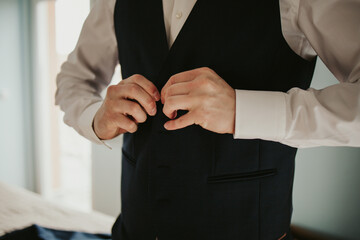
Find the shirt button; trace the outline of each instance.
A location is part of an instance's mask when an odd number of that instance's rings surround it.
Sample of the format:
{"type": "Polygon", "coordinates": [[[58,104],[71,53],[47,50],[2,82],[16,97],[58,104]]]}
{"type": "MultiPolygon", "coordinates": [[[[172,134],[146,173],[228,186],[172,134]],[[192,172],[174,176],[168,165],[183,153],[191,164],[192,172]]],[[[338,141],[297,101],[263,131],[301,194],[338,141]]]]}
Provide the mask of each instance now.
{"type": "Polygon", "coordinates": [[[181,11],[178,11],[175,16],[176,16],[177,19],[180,19],[182,16],[183,15],[181,11]]]}

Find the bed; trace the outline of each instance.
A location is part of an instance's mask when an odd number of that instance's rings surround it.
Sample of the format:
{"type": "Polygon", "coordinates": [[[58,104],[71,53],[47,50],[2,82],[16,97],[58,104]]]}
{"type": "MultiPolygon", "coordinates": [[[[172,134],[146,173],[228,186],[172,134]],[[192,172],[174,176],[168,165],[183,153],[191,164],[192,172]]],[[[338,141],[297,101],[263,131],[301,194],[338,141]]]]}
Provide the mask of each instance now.
{"type": "MultiPolygon", "coordinates": [[[[64,230],[85,232],[92,233],[101,233],[110,234],[112,225],[115,220],[114,218],[97,212],[85,213],[65,208],[45,200],[39,195],[29,191],[16,187],[10,186],[0,182],[0,236],[11,231],[24,228],[34,224],[49,228],[64,230]]],[[[296,226],[292,226],[292,231],[295,240],[336,240],[342,238],[336,238],[296,226]]]]}
{"type": "Polygon", "coordinates": [[[23,189],[5,184],[0,181],[0,236],[17,229],[20,229],[35,224],[45,227],[64,230],[77,231],[93,233],[110,233],[114,218],[97,212],[85,213],[63,207],[45,200],[39,195],[23,189]]]}

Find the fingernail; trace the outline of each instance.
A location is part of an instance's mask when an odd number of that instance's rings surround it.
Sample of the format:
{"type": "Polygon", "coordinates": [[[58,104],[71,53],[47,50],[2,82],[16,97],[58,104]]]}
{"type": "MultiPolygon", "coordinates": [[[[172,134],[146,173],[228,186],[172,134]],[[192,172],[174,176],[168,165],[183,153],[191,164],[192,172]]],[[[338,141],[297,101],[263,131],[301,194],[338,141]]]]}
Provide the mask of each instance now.
{"type": "Polygon", "coordinates": [[[156,107],[152,109],[150,113],[152,114],[150,115],[155,115],[156,111],[156,107]]]}
{"type": "Polygon", "coordinates": [[[160,99],[160,95],[157,91],[154,96],[156,101],[159,101],[160,99]]]}
{"type": "Polygon", "coordinates": [[[167,121],[164,125],[164,128],[168,130],[169,124],[167,121]]]}

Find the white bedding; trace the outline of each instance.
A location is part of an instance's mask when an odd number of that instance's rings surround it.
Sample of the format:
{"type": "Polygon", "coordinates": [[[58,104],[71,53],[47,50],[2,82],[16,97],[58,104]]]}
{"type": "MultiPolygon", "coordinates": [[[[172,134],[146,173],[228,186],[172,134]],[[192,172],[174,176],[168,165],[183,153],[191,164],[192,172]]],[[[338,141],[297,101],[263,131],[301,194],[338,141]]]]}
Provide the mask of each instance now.
{"type": "Polygon", "coordinates": [[[26,227],[33,224],[37,224],[46,227],[64,230],[82,231],[92,233],[110,233],[114,218],[97,212],[87,213],[72,210],[52,203],[42,199],[40,195],[31,192],[20,188],[10,186],[0,182],[0,236],[9,231],[26,227]]]}

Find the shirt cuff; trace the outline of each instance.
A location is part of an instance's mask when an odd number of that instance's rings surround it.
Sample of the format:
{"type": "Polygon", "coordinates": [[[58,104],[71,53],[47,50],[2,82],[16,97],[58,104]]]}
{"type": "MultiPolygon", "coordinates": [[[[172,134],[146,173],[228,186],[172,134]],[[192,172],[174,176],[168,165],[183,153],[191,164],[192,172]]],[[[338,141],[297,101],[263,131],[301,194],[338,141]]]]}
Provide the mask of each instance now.
{"type": "Polygon", "coordinates": [[[86,138],[97,144],[102,144],[109,148],[109,149],[113,149],[112,148],[109,144],[104,141],[106,140],[101,140],[95,133],[93,127],[93,120],[96,113],[101,106],[103,101],[99,101],[94,103],[87,107],[81,115],[79,119],[79,120],[78,124],[81,131],[86,138]]]}
{"type": "Polygon", "coordinates": [[[259,139],[275,141],[279,141],[285,137],[286,123],[286,103],[285,99],[286,93],[267,91],[258,91],[236,90],[236,101],[235,128],[234,139],[259,139]]]}

